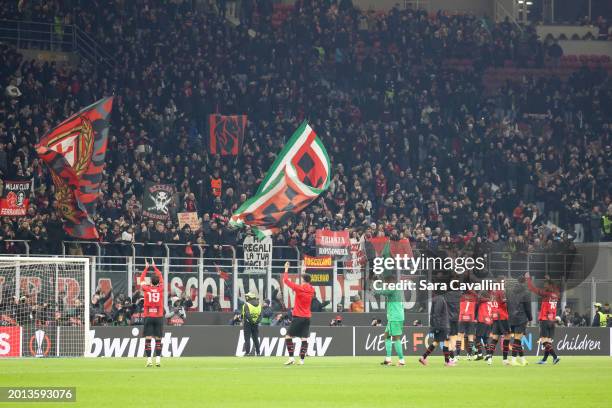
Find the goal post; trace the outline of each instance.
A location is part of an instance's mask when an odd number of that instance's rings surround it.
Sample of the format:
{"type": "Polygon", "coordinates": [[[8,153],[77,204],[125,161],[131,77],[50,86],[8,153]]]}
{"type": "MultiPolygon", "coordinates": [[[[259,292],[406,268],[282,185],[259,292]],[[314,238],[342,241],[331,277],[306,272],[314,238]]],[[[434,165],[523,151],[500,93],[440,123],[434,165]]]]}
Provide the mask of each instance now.
{"type": "Polygon", "coordinates": [[[90,310],[91,295],[90,282],[90,259],[86,257],[58,257],[0,256],[0,357],[77,357],[84,356],[89,348],[90,310]]]}

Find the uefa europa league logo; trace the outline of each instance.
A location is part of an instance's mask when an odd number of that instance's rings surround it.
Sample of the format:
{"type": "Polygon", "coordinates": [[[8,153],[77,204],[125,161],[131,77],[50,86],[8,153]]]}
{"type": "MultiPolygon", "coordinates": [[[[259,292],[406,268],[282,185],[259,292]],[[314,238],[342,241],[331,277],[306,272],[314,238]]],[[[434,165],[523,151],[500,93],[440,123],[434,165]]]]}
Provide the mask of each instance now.
{"type": "Polygon", "coordinates": [[[45,331],[40,329],[35,331],[36,350],[35,357],[42,357],[44,356],[43,349],[43,343],[45,336],[45,331]]]}

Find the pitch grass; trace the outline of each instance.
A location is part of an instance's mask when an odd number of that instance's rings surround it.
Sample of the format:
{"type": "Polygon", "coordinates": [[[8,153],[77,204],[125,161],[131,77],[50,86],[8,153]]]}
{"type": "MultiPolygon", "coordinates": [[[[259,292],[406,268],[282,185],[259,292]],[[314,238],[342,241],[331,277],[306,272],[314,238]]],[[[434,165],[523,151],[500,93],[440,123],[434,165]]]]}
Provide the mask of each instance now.
{"type": "MultiPolygon", "coordinates": [[[[499,356],[490,367],[483,362],[460,361],[458,367],[444,368],[441,357],[432,357],[428,367],[419,366],[416,357],[410,356],[405,367],[384,367],[379,365],[381,359],[373,357],[336,357],[308,358],[304,366],[283,367],[284,358],[185,358],[163,359],[161,368],[145,368],[143,358],[81,359],[0,359],[0,386],[77,386],[77,403],[47,403],[42,406],[91,407],[292,407],[369,407],[539,407],[611,407],[612,357],[562,357],[561,363],[554,367],[550,361],[546,366],[536,366],[534,357],[528,367],[504,367],[499,356]]],[[[26,407],[34,404],[0,404],[4,406],[26,407]]]]}

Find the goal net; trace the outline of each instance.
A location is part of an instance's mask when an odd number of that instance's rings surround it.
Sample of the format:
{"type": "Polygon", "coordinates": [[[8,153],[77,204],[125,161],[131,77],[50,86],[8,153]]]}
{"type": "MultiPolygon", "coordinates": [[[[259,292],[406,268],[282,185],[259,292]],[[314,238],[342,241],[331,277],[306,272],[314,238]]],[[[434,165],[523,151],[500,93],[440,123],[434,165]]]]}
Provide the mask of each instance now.
{"type": "Polygon", "coordinates": [[[86,344],[89,327],[89,258],[10,257],[0,257],[0,357],[72,357],[83,356],[87,349],[86,344]]]}

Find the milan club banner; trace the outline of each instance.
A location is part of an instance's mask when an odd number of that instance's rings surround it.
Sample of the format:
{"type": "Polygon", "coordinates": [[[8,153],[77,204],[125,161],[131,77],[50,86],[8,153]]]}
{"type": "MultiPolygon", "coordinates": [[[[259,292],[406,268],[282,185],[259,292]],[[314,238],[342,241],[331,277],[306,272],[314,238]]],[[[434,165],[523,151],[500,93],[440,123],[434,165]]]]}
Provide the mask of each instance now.
{"type": "MultiPolygon", "coordinates": [[[[244,339],[241,327],[220,325],[218,326],[166,326],[162,340],[162,357],[241,356],[244,351],[244,339]]],[[[311,326],[307,352],[308,357],[341,356],[383,356],[385,352],[384,337],[384,327],[343,327],[311,326]]],[[[84,352],[86,357],[143,357],[145,353],[141,326],[123,327],[103,326],[92,328],[88,334],[90,348],[84,352]]],[[[610,328],[558,328],[554,345],[560,356],[610,356],[610,328]]],[[[284,341],[285,327],[260,326],[260,348],[263,356],[270,357],[288,356],[284,341]]],[[[401,340],[405,354],[412,356],[421,355],[433,340],[429,335],[427,327],[406,327],[401,340]]],[[[523,341],[523,347],[527,356],[537,356],[542,354],[537,342],[537,328],[530,328],[523,341]]],[[[66,327],[59,327],[58,339],[60,349],[74,346],[77,334],[66,327]]],[[[28,338],[24,354],[31,355],[29,336],[23,336],[28,338]]],[[[0,356],[3,349],[3,329],[0,327],[0,356]]],[[[43,354],[47,346],[47,340],[43,338],[40,342],[43,354]]],[[[441,349],[434,351],[434,355],[442,356],[441,349]]],[[[466,362],[471,365],[485,364],[482,362],[466,362]]],[[[37,345],[35,335],[33,345],[37,345]]],[[[33,347],[35,354],[38,349],[33,347]]],[[[499,347],[497,353],[502,353],[499,347]]]]}
{"type": "Polygon", "coordinates": [[[96,212],[96,205],[99,199],[100,185],[104,168],[109,126],[109,117],[112,107],[113,97],[107,97],[83,109],[60,124],[45,135],[36,146],[36,150],[42,161],[46,163],[50,170],[55,189],[56,206],[64,221],[64,229],[68,235],[80,239],[98,239],[99,235],[93,220],[96,212]]]}
{"type": "Polygon", "coordinates": [[[337,259],[344,259],[349,256],[350,244],[349,232],[347,230],[341,231],[334,231],[323,229],[317,229],[316,232],[315,239],[317,250],[317,256],[331,256],[337,259]]]}
{"type": "Polygon", "coordinates": [[[143,216],[156,220],[166,221],[170,218],[172,210],[174,206],[174,186],[166,184],[158,184],[148,181],[145,183],[145,190],[143,196],[142,206],[143,210],[143,216]]]}
{"type": "Polygon", "coordinates": [[[313,257],[305,255],[304,258],[304,268],[305,272],[311,275],[311,285],[316,286],[324,286],[331,285],[332,283],[333,262],[331,256],[319,257],[313,257]]]}
{"type": "Polygon", "coordinates": [[[244,137],[247,121],[247,115],[225,115],[215,114],[209,116],[210,151],[212,154],[229,155],[235,156],[239,154],[244,137]]]}
{"type": "Polygon", "coordinates": [[[31,188],[31,181],[4,181],[3,193],[0,199],[0,216],[25,216],[29,207],[30,194],[31,188]]]}
{"type": "Polygon", "coordinates": [[[253,274],[266,274],[271,267],[273,243],[271,237],[266,237],[260,241],[257,237],[251,236],[247,236],[244,240],[243,244],[244,256],[244,273],[253,274]]]}

